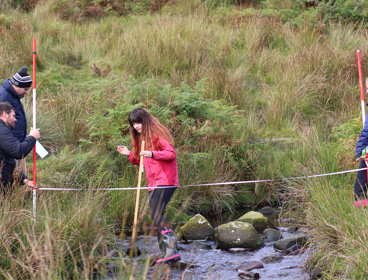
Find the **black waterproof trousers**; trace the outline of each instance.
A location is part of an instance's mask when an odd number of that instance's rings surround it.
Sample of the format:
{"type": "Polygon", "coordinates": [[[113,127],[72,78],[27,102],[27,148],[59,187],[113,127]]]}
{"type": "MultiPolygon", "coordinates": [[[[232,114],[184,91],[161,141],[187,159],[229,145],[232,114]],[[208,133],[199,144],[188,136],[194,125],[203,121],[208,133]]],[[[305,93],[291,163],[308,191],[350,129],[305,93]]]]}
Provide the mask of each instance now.
{"type": "MultiPolygon", "coordinates": [[[[165,186],[166,187],[164,188],[157,188],[150,192],[149,193],[149,204],[153,221],[155,226],[159,229],[160,229],[167,226],[168,222],[166,218],[164,216],[164,212],[167,205],[177,187],[171,186],[165,186]]],[[[160,187],[164,187],[164,186],[158,186],[160,187]]]]}
{"type": "MultiPolygon", "coordinates": [[[[355,183],[354,188],[355,199],[358,200],[367,198],[367,170],[362,170],[357,172],[356,179],[355,183]]],[[[364,168],[367,166],[365,162],[366,161],[361,160],[360,163],[359,168],[364,168]]]]}

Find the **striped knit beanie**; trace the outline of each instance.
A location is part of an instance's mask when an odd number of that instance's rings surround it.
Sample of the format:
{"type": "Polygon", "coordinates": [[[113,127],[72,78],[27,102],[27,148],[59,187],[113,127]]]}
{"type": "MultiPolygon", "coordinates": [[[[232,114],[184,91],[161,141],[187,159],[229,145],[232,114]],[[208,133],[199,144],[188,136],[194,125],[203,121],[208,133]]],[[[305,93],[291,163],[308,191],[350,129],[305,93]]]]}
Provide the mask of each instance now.
{"type": "Polygon", "coordinates": [[[14,74],[14,75],[11,80],[12,84],[20,88],[28,88],[31,86],[32,82],[32,81],[31,77],[27,74],[28,68],[25,66],[23,66],[18,73],[14,74]]]}

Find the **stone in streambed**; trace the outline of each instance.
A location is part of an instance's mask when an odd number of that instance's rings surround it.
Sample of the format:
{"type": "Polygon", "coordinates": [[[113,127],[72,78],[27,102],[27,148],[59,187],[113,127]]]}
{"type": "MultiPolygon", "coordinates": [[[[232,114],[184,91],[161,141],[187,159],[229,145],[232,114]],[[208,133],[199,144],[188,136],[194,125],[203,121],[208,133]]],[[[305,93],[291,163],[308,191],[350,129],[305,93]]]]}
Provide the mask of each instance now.
{"type": "Polygon", "coordinates": [[[246,262],[238,267],[237,266],[237,271],[240,272],[245,272],[250,271],[254,269],[259,269],[264,267],[262,263],[258,261],[248,261],[250,262],[246,262]]]}
{"type": "Polygon", "coordinates": [[[298,227],[296,226],[292,226],[288,228],[287,231],[289,233],[296,233],[298,231],[298,227]]]}
{"type": "Polygon", "coordinates": [[[281,233],[277,230],[272,228],[268,228],[264,230],[263,233],[266,237],[266,241],[272,242],[280,240],[282,236],[281,237],[281,233]]]}
{"type": "Polygon", "coordinates": [[[285,251],[286,254],[291,255],[296,255],[300,254],[303,250],[303,246],[299,244],[296,244],[290,247],[286,250],[285,251]]]}
{"type": "Polygon", "coordinates": [[[268,218],[276,215],[277,213],[277,211],[271,207],[270,206],[266,206],[257,211],[262,214],[266,217],[268,218]]]}
{"type": "Polygon", "coordinates": [[[240,272],[238,275],[239,278],[242,279],[252,280],[255,279],[260,279],[259,273],[247,272],[240,272]]]}
{"type": "Polygon", "coordinates": [[[194,240],[191,244],[193,249],[197,249],[208,250],[212,249],[212,245],[209,243],[205,241],[199,240],[194,240]]]}
{"type": "Polygon", "coordinates": [[[308,240],[309,236],[305,234],[298,234],[296,235],[291,235],[279,240],[274,243],[274,248],[280,250],[286,250],[292,246],[296,244],[303,245],[301,246],[305,245],[308,240]]]}
{"type": "Polygon", "coordinates": [[[267,228],[269,227],[268,218],[267,218],[262,214],[258,212],[252,211],[251,211],[238,218],[237,221],[239,221],[249,223],[259,232],[261,233],[262,232],[267,228]]]}
{"type": "Polygon", "coordinates": [[[188,240],[200,240],[207,239],[212,237],[213,239],[215,232],[213,228],[210,224],[202,215],[198,214],[197,214],[189,220],[186,224],[179,228],[179,234],[188,240]]]}
{"type": "Polygon", "coordinates": [[[268,256],[261,259],[262,262],[266,264],[271,263],[281,262],[283,258],[283,256],[278,255],[274,255],[272,256],[268,256]]]}
{"type": "Polygon", "coordinates": [[[219,249],[242,248],[257,249],[263,246],[264,242],[258,233],[251,224],[239,221],[234,221],[218,226],[215,230],[215,238],[218,250],[219,249]]]}

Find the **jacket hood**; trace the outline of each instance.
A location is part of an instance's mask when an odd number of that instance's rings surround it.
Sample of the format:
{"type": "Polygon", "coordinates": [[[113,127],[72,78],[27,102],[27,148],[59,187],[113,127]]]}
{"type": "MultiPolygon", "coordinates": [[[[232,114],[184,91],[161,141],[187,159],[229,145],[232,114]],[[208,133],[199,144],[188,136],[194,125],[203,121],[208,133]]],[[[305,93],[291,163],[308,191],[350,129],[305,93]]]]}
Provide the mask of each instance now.
{"type": "Polygon", "coordinates": [[[4,81],[2,85],[3,85],[3,87],[7,89],[12,95],[19,99],[23,98],[24,97],[20,97],[16,92],[13,87],[10,83],[10,80],[8,79],[4,81]]]}

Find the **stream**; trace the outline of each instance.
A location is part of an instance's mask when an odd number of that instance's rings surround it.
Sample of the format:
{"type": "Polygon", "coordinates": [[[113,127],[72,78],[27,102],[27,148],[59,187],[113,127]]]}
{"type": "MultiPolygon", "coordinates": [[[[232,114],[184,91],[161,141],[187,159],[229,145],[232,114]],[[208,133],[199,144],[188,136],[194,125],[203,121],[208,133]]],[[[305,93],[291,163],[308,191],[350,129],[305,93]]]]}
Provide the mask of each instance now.
{"type": "MultiPolygon", "coordinates": [[[[206,279],[217,280],[256,279],[273,280],[277,279],[284,280],[306,280],[311,278],[303,269],[304,264],[308,256],[306,252],[295,254],[287,254],[275,250],[271,242],[267,243],[260,249],[252,251],[247,249],[238,249],[222,250],[216,249],[215,241],[200,241],[198,240],[185,243],[178,241],[178,246],[182,260],[179,264],[174,265],[170,265],[163,264],[152,266],[145,265],[148,256],[160,255],[156,236],[138,236],[136,244],[141,251],[141,255],[132,259],[136,267],[136,279],[171,279],[194,280],[206,279]],[[238,269],[241,265],[251,261],[256,261],[263,264],[263,268],[254,269],[250,271],[245,272],[238,269]],[[252,274],[254,278],[246,278],[246,274],[252,274]]],[[[127,238],[123,241],[119,241],[118,245],[119,249],[125,252],[129,247],[130,238],[127,238]]],[[[127,279],[127,275],[118,275],[111,272],[107,280],[127,279]]],[[[279,230],[284,237],[294,234],[286,232],[287,228],[280,227],[279,230]]]]}

